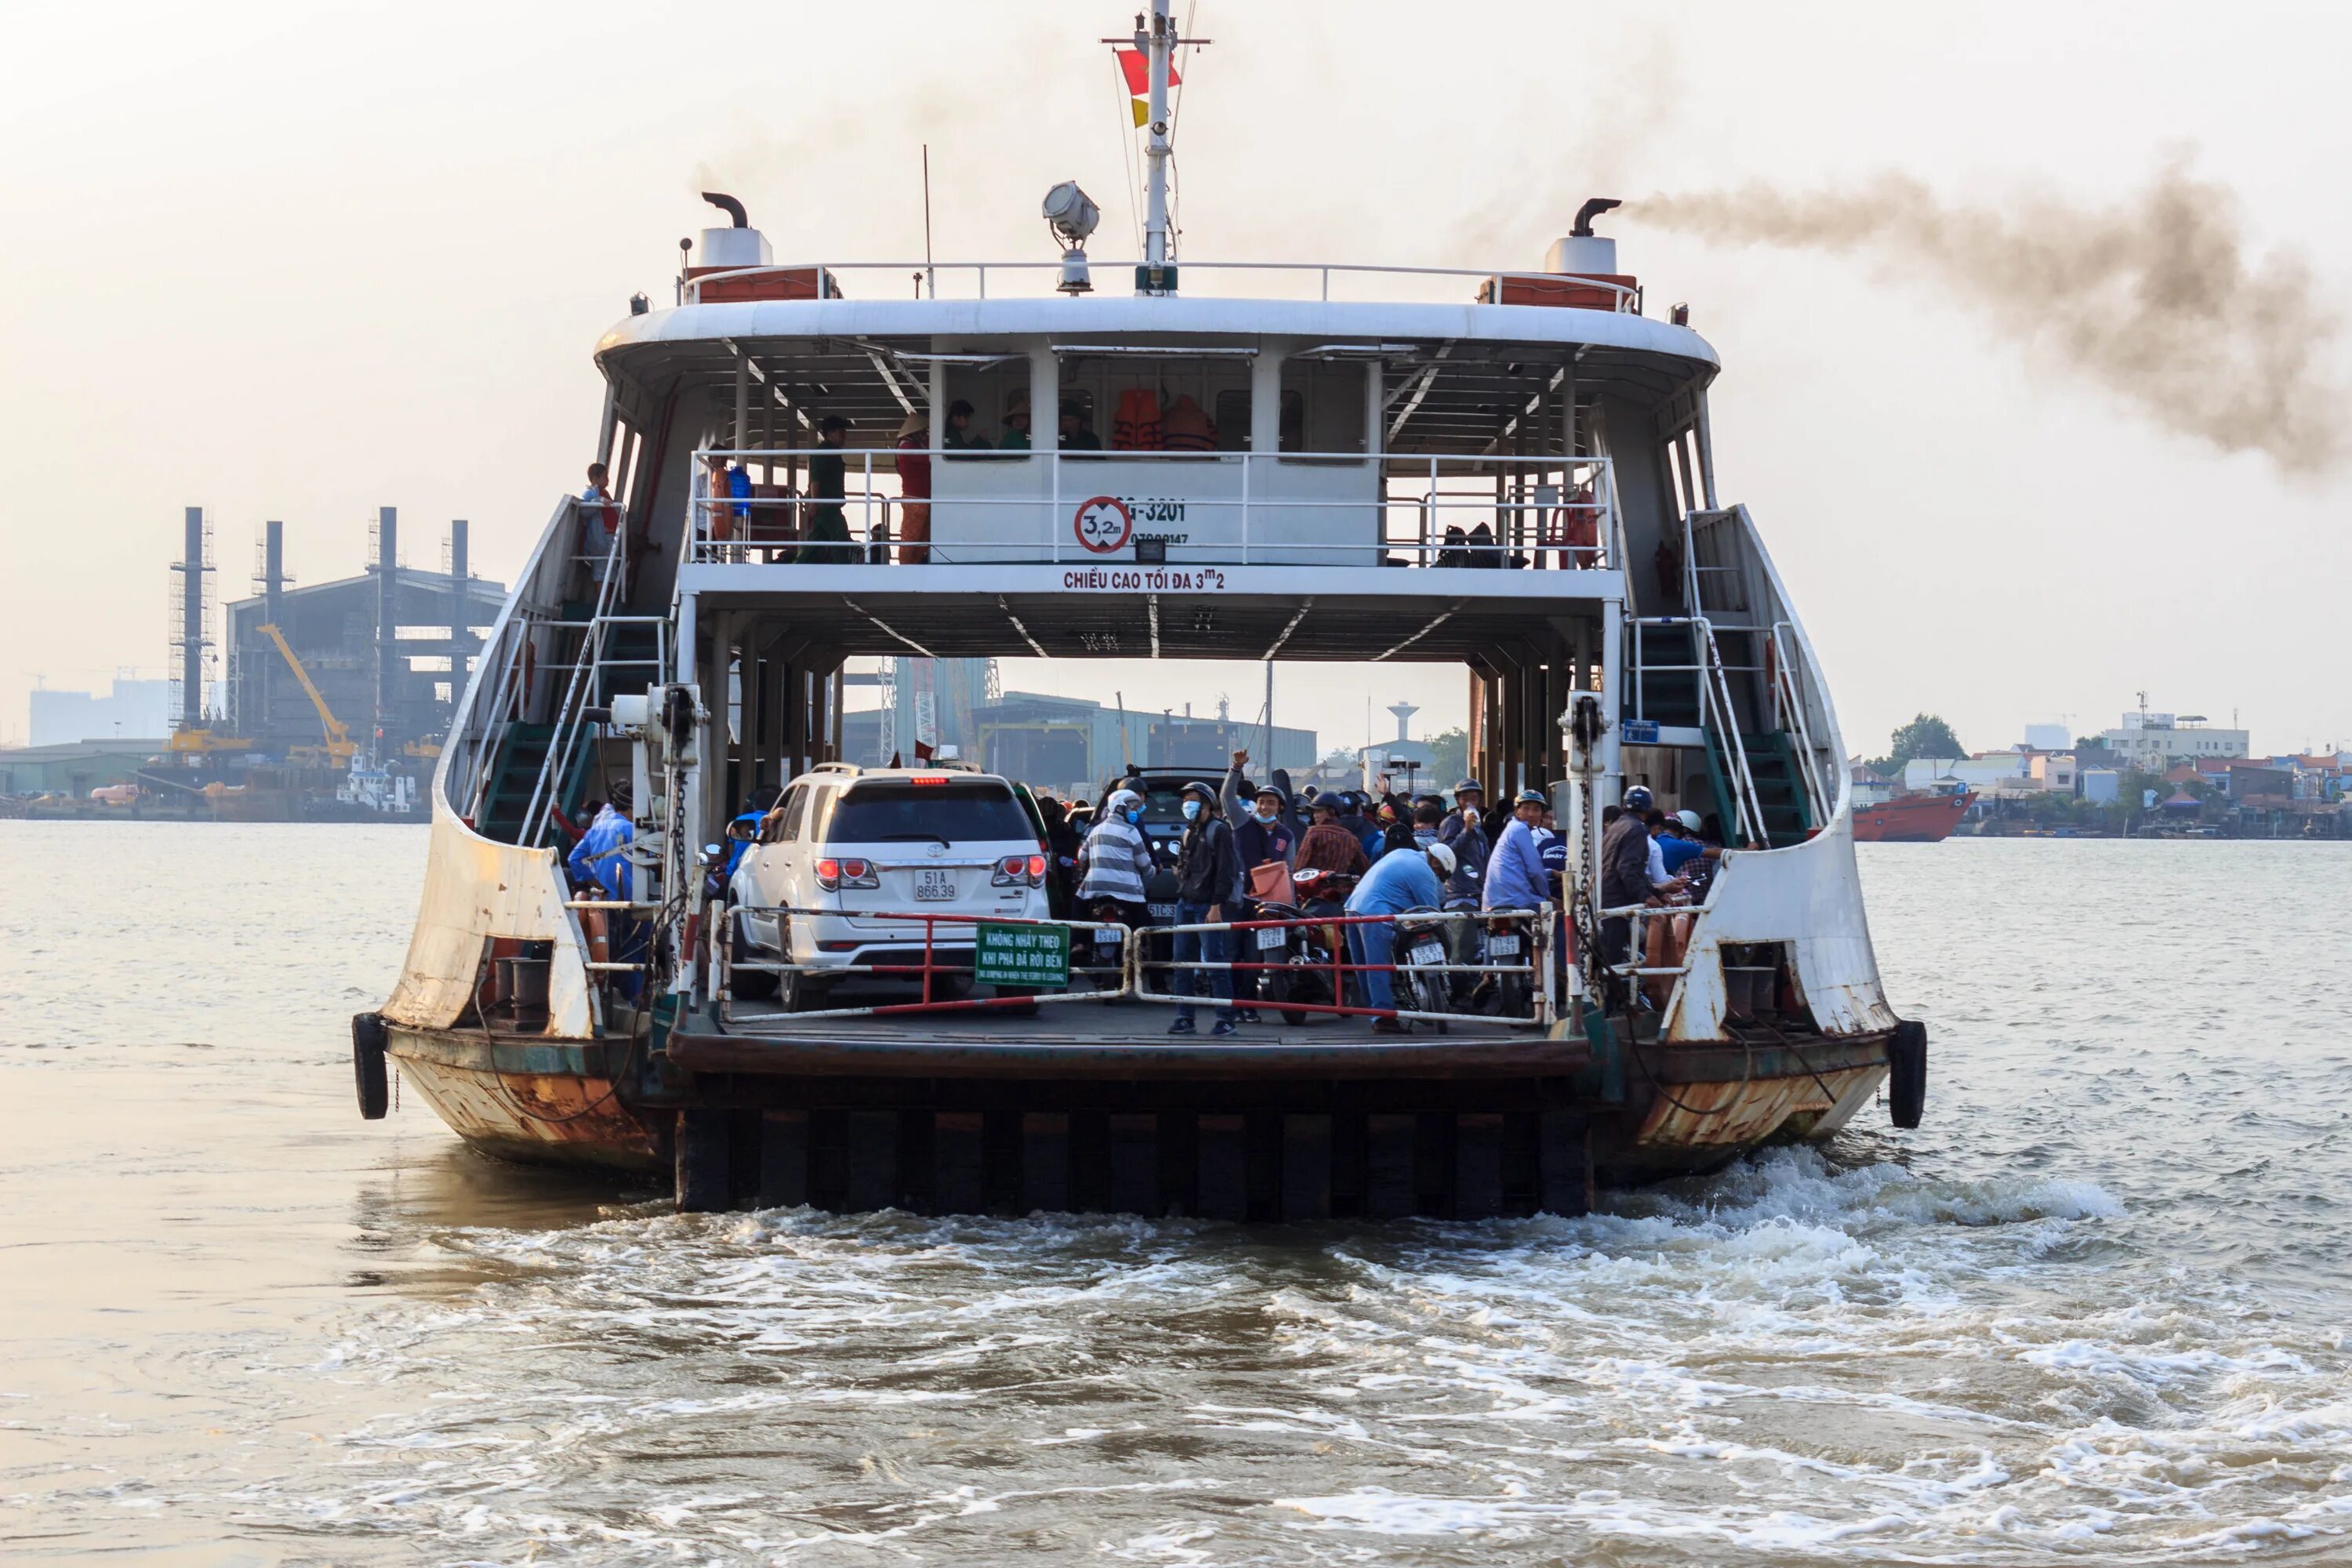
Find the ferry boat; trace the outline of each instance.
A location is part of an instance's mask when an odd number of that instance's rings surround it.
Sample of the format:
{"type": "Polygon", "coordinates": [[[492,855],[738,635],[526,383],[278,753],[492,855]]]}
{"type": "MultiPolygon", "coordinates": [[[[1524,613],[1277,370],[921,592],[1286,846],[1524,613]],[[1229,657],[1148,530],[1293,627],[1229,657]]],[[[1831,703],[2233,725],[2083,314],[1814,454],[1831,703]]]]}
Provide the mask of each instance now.
{"type": "MultiPolygon", "coordinates": [[[[592,447],[609,485],[556,504],[472,673],[431,785],[431,848],[415,932],[393,994],[353,1024],[362,1112],[383,1114],[388,1062],[468,1143],[500,1157],[669,1173],[685,1210],[768,1203],[961,1212],[1096,1209],[1261,1218],[1583,1211],[1599,1185],[1708,1170],[1769,1142],[1826,1139],[1885,1095],[1897,1126],[1919,1121],[1926,1039],[1884,996],[1855,869],[1852,786],[1825,677],[1754,517],[1720,495],[1708,414],[1719,358],[1677,307],[1661,320],[1592,222],[1618,204],[1593,199],[1537,266],[1477,270],[1179,260],[1168,220],[1170,0],[1155,0],[1133,40],[1145,110],[1144,256],[1113,266],[1088,252],[1096,209],[1074,184],[1047,195],[1051,251],[1012,263],[779,261],[740,203],[722,194],[667,308],[638,297],[593,350],[604,397],[592,447]],[[1570,851],[1555,905],[1490,923],[1466,947],[1513,1002],[1475,1012],[1424,970],[1442,916],[1401,916],[1393,1001],[1381,1007],[1330,913],[1211,923],[1244,954],[1324,935],[1330,989],[1226,1039],[1169,1035],[1171,987],[1215,966],[1143,933],[1084,979],[983,990],[985,934],[914,905],[848,964],[877,987],[791,1010],[760,993],[735,933],[753,915],[783,930],[823,910],[733,908],[704,889],[702,852],[752,800],[866,761],[841,756],[846,660],[878,656],[1454,663],[1466,672],[1473,769],[1497,799],[1542,791],[1570,851]],[[1593,869],[1604,811],[1635,784],[1711,821],[1727,847],[1699,903],[1604,909],[1593,869]],[[626,891],[574,889],[564,866],[586,802],[627,798],[626,891]],[[1645,935],[1638,959],[1605,940],[1619,920],[1645,935]],[[1016,424],[1031,410],[1026,447],[974,444],[1016,424]]],[[[1016,921],[1067,963],[1097,921],[1016,921]]]]}
{"type": "Polygon", "coordinates": [[[1977,798],[1975,792],[1963,789],[1938,793],[1899,795],[1883,802],[1856,807],[1853,821],[1853,835],[1857,842],[1941,842],[1953,833],[1977,798]]]}

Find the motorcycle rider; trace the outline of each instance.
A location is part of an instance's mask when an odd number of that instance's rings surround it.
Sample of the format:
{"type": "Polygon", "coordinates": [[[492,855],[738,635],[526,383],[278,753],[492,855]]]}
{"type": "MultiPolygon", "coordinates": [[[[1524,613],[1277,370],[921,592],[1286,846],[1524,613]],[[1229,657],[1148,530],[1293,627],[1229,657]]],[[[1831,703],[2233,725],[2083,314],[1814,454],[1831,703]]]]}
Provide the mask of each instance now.
{"type": "Polygon", "coordinates": [[[1090,828],[1077,856],[1077,909],[1082,919],[1101,920],[1108,910],[1115,922],[1131,931],[1147,922],[1147,886],[1155,868],[1149,844],[1139,826],[1143,806],[1142,795],[1124,787],[1111,792],[1098,818],[1090,828]]]}
{"type": "MultiPolygon", "coordinates": [[[[1391,918],[1351,923],[1345,928],[1351,963],[1355,964],[1365,1006],[1386,1011],[1395,1008],[1395,997],[1390,967],[1393,964],[1396,932],[1393,916],[1418,909],[1433,909],[1441,902],[1443,880],[1456,869],[1456,859],[1451,847],[1440,844],[1423,851],[1389,854],[1374,865],[1347,900],[1346,910],[1349,916],[1384,916],[1391,918]]],[[[1392,1016],[1375,1017],[1371,1029],[1378,1034],[1403,1033],[1402,1025],[1392,1016]]]]}

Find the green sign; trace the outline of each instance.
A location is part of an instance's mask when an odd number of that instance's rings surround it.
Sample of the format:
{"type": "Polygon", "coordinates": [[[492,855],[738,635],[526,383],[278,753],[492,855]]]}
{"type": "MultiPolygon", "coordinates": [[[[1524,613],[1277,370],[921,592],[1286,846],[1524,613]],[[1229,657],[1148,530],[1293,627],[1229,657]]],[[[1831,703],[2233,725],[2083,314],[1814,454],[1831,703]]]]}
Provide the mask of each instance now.
{"type": "Polygon", "coordinates": [[[1069,932],[1066,927],[1025,925],[983,921],[977,924],[974,978],[980,984],[1043,989],[1066,987],[1069,978],[1069,932]]]}

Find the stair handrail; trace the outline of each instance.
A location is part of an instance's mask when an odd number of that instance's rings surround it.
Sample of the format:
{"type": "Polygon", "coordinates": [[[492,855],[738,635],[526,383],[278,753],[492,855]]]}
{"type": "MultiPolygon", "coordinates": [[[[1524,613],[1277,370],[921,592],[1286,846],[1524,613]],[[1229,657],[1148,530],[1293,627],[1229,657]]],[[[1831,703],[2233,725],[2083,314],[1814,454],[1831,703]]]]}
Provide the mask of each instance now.
{"type": "Polygon", "coordinates": [[[614,598],[626,530],[615,528],[604,561],[597,597],[556,717],[547,752],[520,826],[526,843],[536,847],[545,841],[548,819],[577,748],[577,739],[584,722],[585,691],[593,689],[593,672],[601,666],[604,628],[614,598]]]}
{"type": "Polygon", "coordinates": [[[1769,836],[1753,777],[1711,623],[1702,616],[1692,617],[1697,635],[1703,725],[1707,706],[1715,707],[1719,722],[1717,732],[1725,736],[1733,763],[1732,775],[1735,794],[1735,815],[1742,819],[1739,826],[1744,840],[1770,847],[1769,836]]]}
{"type": "MultiPolygon", "coordinates": [[[[499,646],[505,649],[503,661],[497,665],[498,674],[492,689],[492,700],[485,711],[491,725],[507,725],[513,721],[500,719],[506,710],[513,676],[520,663],[522,648],[530,635],[530,627],[527,617],[509,620],[499,631],[499,646]]],[[[488,745],[476,745],[471,761],[473,773],[465,819],[478,823],[491,781],[494,752],[488,745]]]]}
{"type": "Polygon", "coordinates": [[[1827,766],[1813,744],[1806,707],[1798,686],[1786,636],[1795,629],[1788,620],[1777,620],[1771,627],[1776,701],[1783,716],[1783,729],[1793,729],[1802,751],[1803,763],[1800,771],[1811,805],[1813,823],[1827,823],[1832,810],[1831,795],[1818,770],[1827,766]]]}

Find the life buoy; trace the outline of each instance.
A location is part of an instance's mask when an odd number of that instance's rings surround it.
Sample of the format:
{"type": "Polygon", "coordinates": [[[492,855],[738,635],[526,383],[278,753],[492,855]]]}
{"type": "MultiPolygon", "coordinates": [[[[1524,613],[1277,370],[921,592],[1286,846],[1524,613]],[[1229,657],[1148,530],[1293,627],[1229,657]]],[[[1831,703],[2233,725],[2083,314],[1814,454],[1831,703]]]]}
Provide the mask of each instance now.
{"type": "Polygon", "coordinates": [[[599,910],[586,910],[578,912],[590,963],[608,963],[608,923],[605,911],[599,910]]]}

